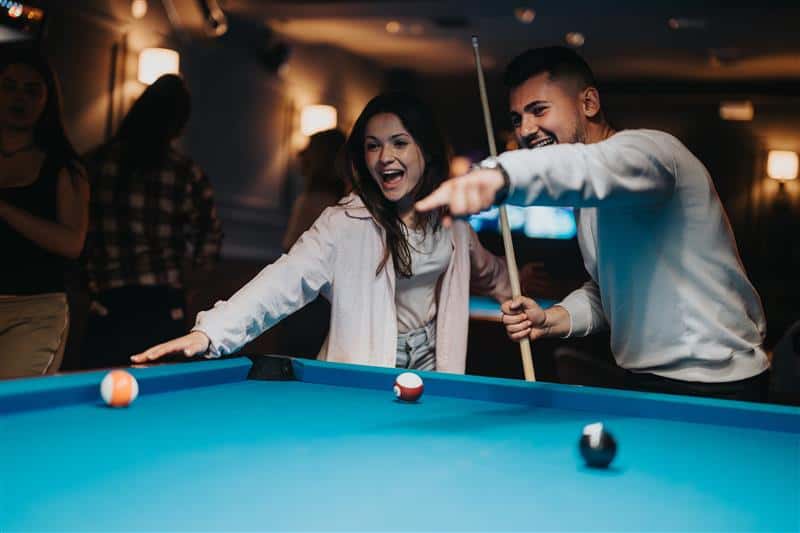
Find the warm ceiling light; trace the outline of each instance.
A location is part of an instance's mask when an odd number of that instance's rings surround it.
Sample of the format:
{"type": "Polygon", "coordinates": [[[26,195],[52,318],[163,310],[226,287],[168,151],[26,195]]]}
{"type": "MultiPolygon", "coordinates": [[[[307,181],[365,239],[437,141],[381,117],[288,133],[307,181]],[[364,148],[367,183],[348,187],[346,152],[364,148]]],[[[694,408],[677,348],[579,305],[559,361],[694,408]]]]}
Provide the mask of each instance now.
{"type": "Polygon", "coordinates": [[[44,15],[43,11],[40,9],[29,7],[27,15],[27,20],[37,21],[42,20],[44,15]]]}
{"type": "Polygon", "coordinates": [[[571,32],[566,34],[565,39],[567,44],[572,47],[576,48],[582,46],[585,42],[585,38],[583,34],[579,32],[571,32]]]}
{"type": "Polygon", "coordinates": [[[391,21],[387,23],[385,27],[386,31],[390,33],[395,34],[400,32],[402,28],[402,26],[399,22],[395,21],[391,21]]]}
{"type": "Polygon", "coordinates": [[[535,18],[535,10],[528,8],[516,8],[514,11],[515,16],[520,23],[528,24],[532,23],[535,18]]]}
{"type": "Polygon", "coordinates": [[[318,132],[336,128],[337,124],[337,111],[335,107],[328,105],[309,105],[302,108],[300,119],[301,129],[302,135],[310,136],[318,132]]]}
{"type": "Polygon", "coordinates": [[[178,74],[180,58],[177,51],[164,48],[146,48],[139,53],[138,76],[138,80],[142,83],[149,85],[165,74],[178,74]]]}
{"type": "Polygon", "coordinates": [[[143,18],[146,14],[148,9],[148,5],[147,0],[132,0],[131,5],[131,14],[135,19],[139,19],[143,18]]]}
{"type": "Polygon", "coordinates": [[[767,167],[767,173],[770,178],[782,181],[795,180],[798,175],[798,154],[792,151],[772,150],[768,152],[767,167]]]}
{"type": "Polygon", "coordinates": [[[754,108],[751,101],[724,101],[720,103],[719,110],[719,115],[723,120],[734,121],[751,121],[754,116],[754,108]]]}

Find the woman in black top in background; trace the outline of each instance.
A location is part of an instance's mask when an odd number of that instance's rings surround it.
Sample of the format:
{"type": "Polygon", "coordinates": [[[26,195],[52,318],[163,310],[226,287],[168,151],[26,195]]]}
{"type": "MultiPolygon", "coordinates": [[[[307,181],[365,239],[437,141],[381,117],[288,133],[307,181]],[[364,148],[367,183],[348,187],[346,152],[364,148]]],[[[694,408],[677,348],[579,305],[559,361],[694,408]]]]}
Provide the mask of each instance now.
{"type": "Polygon", "coordinates": [[[55,74],[45,59],[34,51],[16,49],[0,53],[0,246],[4,257],[0,264],[0,379],[53,373],[59,369],[68,332],[69,315],[65,291],[64,273],[67,261],[80,256],[87,230],[89,187],[77,153],[67,138],[63,126],[59,91],[55,74]]]}

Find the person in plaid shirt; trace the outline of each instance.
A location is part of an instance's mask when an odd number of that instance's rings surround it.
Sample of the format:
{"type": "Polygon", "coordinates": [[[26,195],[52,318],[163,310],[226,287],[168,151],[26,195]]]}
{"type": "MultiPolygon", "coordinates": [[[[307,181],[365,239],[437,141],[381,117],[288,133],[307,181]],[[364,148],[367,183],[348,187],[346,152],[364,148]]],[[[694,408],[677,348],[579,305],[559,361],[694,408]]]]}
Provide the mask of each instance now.
{"type": "Polygon", "coordinates": [[[90,207],[90,226],[84,258],[85,272],[92,300],[84,350],[84,366],[90,368],[129,364],[128,356],[140,349],[170,338],[184,331],[186,301],[183,271],[186,257],[191,251],[193,271],[209,270],[218,258],[222,236],[220,224],[215,211],[213,190],[207,177],[198,165],[171,146],[180,135],[190,115],[190,96],[182,78],[166,74],[149,86],[131,108],[113,139],[87,156],[93,192],[90,207]]]}

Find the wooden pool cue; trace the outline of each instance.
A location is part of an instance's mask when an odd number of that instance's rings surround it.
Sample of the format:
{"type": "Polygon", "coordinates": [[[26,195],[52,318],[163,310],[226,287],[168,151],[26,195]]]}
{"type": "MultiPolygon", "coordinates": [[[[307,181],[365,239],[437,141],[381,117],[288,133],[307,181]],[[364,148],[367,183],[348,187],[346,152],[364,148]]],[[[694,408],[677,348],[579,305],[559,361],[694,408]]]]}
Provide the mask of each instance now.
{"type": "MultiPolygon", "coordinates": [[[[521,297],[521,291],[518,272],[510,229],[505,205],[499,206],[501,229],[513,298],[521,297]]],[[[497,157],[497,152],[488,102],[483,71],[480,60],[478,38],[477,36],[472,36],[472,44],[474,53],[481,100],[490,153],[491,157],[497,157]]],[[[525,337],[519,343],[525,379],[527,381],[536,381],[529,338],[525,337]]]]}

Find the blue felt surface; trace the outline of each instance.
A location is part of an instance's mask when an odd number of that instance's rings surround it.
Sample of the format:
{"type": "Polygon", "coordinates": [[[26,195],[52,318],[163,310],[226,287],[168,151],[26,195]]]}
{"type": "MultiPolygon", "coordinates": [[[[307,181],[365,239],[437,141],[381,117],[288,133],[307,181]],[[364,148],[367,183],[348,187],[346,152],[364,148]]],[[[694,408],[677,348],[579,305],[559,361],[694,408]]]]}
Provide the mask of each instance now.
{"type": "MultiPolygon", "coordinates": [[[[329,530],[446,529],[495,531],[514,529],[561,530],[740,530],[791,531],[800,528],[800,436],[788,426],[800,410],[731,404],[738,417],[783,416],[783,431],[643,417],[642,413],[601,415],[586,402],[601,402],[603,391],[461,377],[426,376],[426,393],[418,405],[393,401],[390,390],[377,388],[393,371],[303,361],[296,365],[304,380],[338,384],[238,381],[181,388],[192,366],[242,371],[241,361],[225,361],[138,371],[139,382],[148,382],[150,371],[173,381],[140,397],[131,409],[104,408],[98,400],[7,413],[0,418],[0,527],[1,531],[80,530],[246,530],[285,529],[329,530]],[[619,454],[611,470],[597,471],[583,467],[576,448],[582,426],[602,419],[620,442],[619,454]],[[438,395],[444,392],[490,390],[492,401],[438,395]],[[510,397],[523,398],[525,391],[538,390],[534,403],[502,401],[503,384],[510,397]],[[546,407],[570,402],[580,408],[546,407]]],[[[663,409],[705,410],[706,414],[723,413],[727,403],[615,392],[611,397],[621,404],[649,400],[663,409]]],[[[614,412],[607,404],[599,411],[614,412]]]]}
{"type": "MultiPolygon", "coordinates": [[[[495,320],[499,321],[502,319],[501,304],[492,298],[484,296],[471,295],[469,302],[470,317],[488,320],[495,320]]],[[[544,309],[551,307],[557,303],[556,300],[536,298],[537,303],[544,309]]]]}

